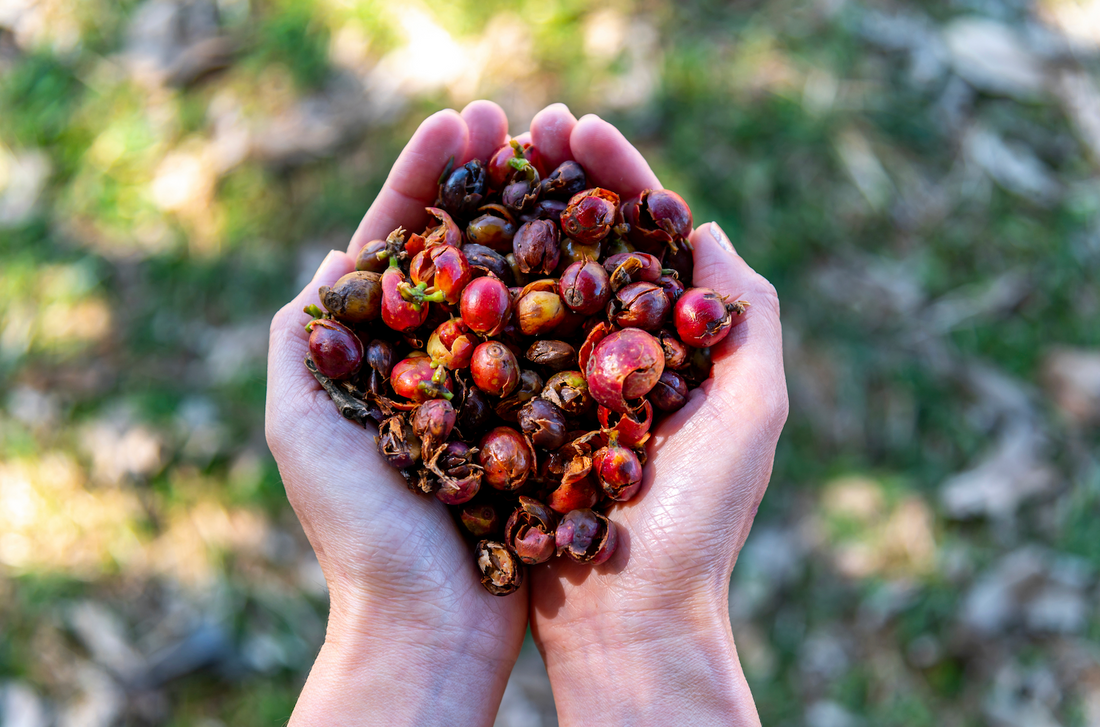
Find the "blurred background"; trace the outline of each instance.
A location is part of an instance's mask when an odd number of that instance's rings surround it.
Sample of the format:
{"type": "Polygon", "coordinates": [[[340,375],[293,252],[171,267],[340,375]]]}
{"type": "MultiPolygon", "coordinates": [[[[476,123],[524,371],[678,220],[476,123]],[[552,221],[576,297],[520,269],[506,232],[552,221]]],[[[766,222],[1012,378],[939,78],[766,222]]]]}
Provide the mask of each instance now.
{"type": "MultiPolygon", "coordinates": [[[[615,122],[694,208],[696,222],[718,219],[745,258],[778,286],[783,306],[791,412],[768,495],[734,576],[730,607],[738,647],[765,725],[978,725],[1044,727],[1100,724],[1100,112],[1100,0],[795,0],[687,1],[465,0],[0,0],[0,724],[9,727],[144,725],[253,726],[284,723],[323,635],[327,604],[322,575],[288,505],[262,434],[266,341],[270,315],[300,288],[328,249],[343,248],[415,125],[430,112],[485,96],[501,103],[518,134],[543,105],[557,100],[615,122]]],[[[542,661],[528,644],[501,707],[500,726],[556,725],[542,661]]]]}

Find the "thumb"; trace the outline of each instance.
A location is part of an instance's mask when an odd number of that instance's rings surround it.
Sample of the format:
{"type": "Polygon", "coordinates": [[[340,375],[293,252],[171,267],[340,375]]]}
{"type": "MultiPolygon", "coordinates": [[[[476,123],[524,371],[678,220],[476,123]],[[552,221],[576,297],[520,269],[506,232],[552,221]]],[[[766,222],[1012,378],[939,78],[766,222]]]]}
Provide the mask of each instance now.
{"type": "Polygon", "coordinates": [[[774,287],[739,256],[719,225],[711,222],[696,229],[690,237],[694,250],[694,286],[710,288],[732,300],[744,300],[750,305],[727,337],[711,348],[713,363],[712,376],[692,392],[686,406],[662,422],[654,434],[657,453],[654,464],[659,470],[667,460],[674,468],[678,462],[692,462],[697,482],[722,487],[732,485],[731,479],[752,482],[737,493],[744,510],[750,511],[759,501],[770,474],[771,458],[787,415],[788,405],[782,357],[782,341],[778,299],[774,287]],[[732,478],[731,462],[759,470],[744,478],[732,478]]]}
{"type": "Polygon", "coordinates": [[[715,406],[714,414],[724,420],[734,416],[773,429],[777,435],[787,416],[787,399],[783,365],[779,299],[773,285],[750,267],[736,251],[731,241],[716,223],[710,222],[696,229],[690,237],[694,250],[694,286],[710,288],[732,301],[744,300],[750,306],[738,319],[728,335],[711,349],[714,366],[712,376],[702,387],[703,393],[715,406]]]}

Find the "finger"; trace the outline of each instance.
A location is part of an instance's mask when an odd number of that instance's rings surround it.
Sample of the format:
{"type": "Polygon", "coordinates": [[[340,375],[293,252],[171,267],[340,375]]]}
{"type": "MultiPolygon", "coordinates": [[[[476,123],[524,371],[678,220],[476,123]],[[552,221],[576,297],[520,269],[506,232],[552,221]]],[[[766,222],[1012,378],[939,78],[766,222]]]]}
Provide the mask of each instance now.
{"type": "Polygon", "coordinates": [[[348,254],[354,258],[366,243],[375,239],[383,239],[398,226],[418,231],[428,217],[424,209],[435,200],[438,190],[438,179],[451,157],[457,162],[462,159],[467,148],[469,133],[466,123],[458,113],[449,109],[432,114],[421,124],[394,164],[385,183],[361,222],[348,247],[348,254]]]}
{"type": "Polygon", "coordinates": [[[308,334],[304,327],[312,317],[303,310],[307,305],[320,305],[318,288],[323,285],[331,285],[342,276],[354,270],[354,260],[343,252],[332,250],[323,261],[310,282],[297,296],[274,316],[270,329],[268,365],[267,410],[268,439],[272,440],[272,426],[278,428],[279,422],[296,415],[299,410],[293,403],[312,393],[319,386],[303,363],[308,350],[308,334]]]}
{"type": "Polygon", "coordinates": [[[555,103],[541,110],[533,119],[531,125],[531,135],[533,143],[546,162],[548,171],[555,169],[562,163],[573,159],[570,143],[571,134],[578,121],[565,104],[555,103]]]}
{"type": "Polygon", "coordinates": [[[461,113],[469,131],[469,139],[461,163],[476,159],[487,162],[492,154],[507,142],[508,132],[508,121],[505,112],[495,103],[485,100],[476,100],[465,107],[461,113]]]}
{"type": "Polygon", "coordinates": [[[589,183],[615,190],[624,201],[641,193],[646,188],[661,188],[659,181],[639,151],[614,126],[594,115],[586,115],[577,122],[570,135],[570,146],[574,159],[585,168],[589,183]]]}

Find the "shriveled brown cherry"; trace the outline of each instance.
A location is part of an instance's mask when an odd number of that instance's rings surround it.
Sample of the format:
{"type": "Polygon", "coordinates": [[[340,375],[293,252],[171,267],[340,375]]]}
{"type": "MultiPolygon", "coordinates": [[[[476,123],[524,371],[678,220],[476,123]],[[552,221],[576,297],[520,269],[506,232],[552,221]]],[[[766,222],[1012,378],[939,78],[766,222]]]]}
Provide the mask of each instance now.
{"type": "Polygon", "coordinates": [[[487,247],[497,252],[504,253],[512,250],[512,244],[517,228],[511,213],[505,210],[500,213],[492,212],[481,215],[469,223],[466,229],[466,236],[468,243],[487,247]]]}
{"type": "Polygon", "coordinates": [[[571,345],[563,341],[558,340],[540,339],[531,344],[525,354],[525,358],[535,364],[557,371],[576,366],[577,360],[577,353],[571,345]]]}
{"type": "Polygon", "coordinates": [[[540,397],[531,399],[518,412],[518,422],[521,429],[535,446],[549,450],[556,450],[564,444],[567,431],[567,425],[565,415],[560,408],[549,401],[540,397]]]}
{"type": "Polygon", "coordinates": [[[626,223],[630,225],[630,238],[639,248],[649,251],[662,250],[665,246],[676,251],[681,244],[690,249],[688,238],[692,229],[692,217],[690,209],[681,196],[669,190],[659,189],[646,189],[637,197],[627,201],[623,206],[623,217],[626,223]]]}
{"type": "Polygon", "coordinates": [[[495,402],[493,409],[497,416],[504,421],[513,425],[518,423],[519,412],[524,405],[539,395],[544,386],[543,378],[536,372],[530,369],[520,369],[520,381],[516,388],[507,396],[495,402]]]}
{"type": "Polygon", "coordinates": [[[386,240],[375,240],[369,242],[359,251],[356,261],[356,269],[360,271],[372,272],[381,274],[388,266],[388,260],[385,254],[386,246],[386,240]]]}
{"type": "Polygon", "coordinates": [[[340,321],[354,325],[368,322],[378,318],[381,311],[382,288],[381,277],[378,273],[363,271],[354,271],[341,277],[331,286],[320,286],[319,293],[322,303],[329,312],[340,321]]]}
{"type": "Polygon", "coordinates": [[[330,379],[341,379],[352,375],[360,369],[364,356],[364,348],[358,337],[349,329],[341,323],[328,319],[315,319],[305,326],[309,334],[309,347],[310,355],[319,372],[330,379]]]}
{"type": "Polygon", "coordinates": [[[524,484],[534,464],[534,454],[522,435],[512,427],[500,426],[489,431],[480,441],[479,459],[484,471],[484,481],[497,490],[514,491],[524,484]]]}
{"type": "Polygon", "coordinates": [[[505,397],[515,389],[520,379],[520,371],[517,359],[508,347],[497,341],[490,341],[479,344],[473,351],[470,366],[470,370],[474,383],[481,391],[492,396],[505,397]]]}
{"type": "Polygon", "coordinates": [[[666,370],[672,369],[677,370],[681,369],[687,365],[690,353],[689,348],[682,342],[679,339],[675,333],[665,329],[663,329],[656,334],[664,353],[666,370]]]}
{"type": "Polygon", "coordinates": [[[633,498],[641,486],[643,473],[641,463],[633,450],[618,443],[618,438],[614,430],[607,445],[593,454],[593,470],[605,493],[611,498],[617,501],[627,501],[633,498]]]}
{"type": "Polygon", "coordinates": [[[626,328],[632,327],[650,331],[657,330],[665,320],[670,308],[669,300],[662,289],[654,283],[640,281],[623,286],[612,298],[608,306],[608,317],[613,324],[626,328]]]}
{"type": "Polygon", "coordinates": [[[567,514],[558,525],[555,532],[556,551],[560,555],[566,555],[577,562],[598,565],[608,560],[614,553],[617,547],[618,537],[616,526],[604,516],[590,509],[577,509],[567,514]]]}
{"type": "Polygon", "coordinates": [[[435,494],[438,499],[448,505],[459,505],[470,501],[479,492],[483,474],[481,467],[473,462],[474,454],[473,450],[463,442],[454,441],[446,443],[439,453],[430,460],[429,467],[438,478],[439,488],[435,494]]]}
{"type": "Polygon", "coordinates": [[[451,215],[462,218],[469,218],[478,208],[487,192],[488,180],[486,172],[481,162],[475,159],[452,171],[440,188],[439,195],[443,206],[451,215]]]}
{"type": "Polygon", "coordinates": [[[562,231],[571,238],[584,244],[590,244],[598,242],[606,237],[614,225],[619,203],[619,196],[607,189],[593,188],[578,193],[571,198],[561,217],[562,231]]]}
{"type": "Polygon", "coordinates": [[[544,504],[530,497],[519,496],[517,508],[512,512],[505,526],[505,542],[524,564],[533,565],[547,561],[554,555],[555,549],[554,531],[557,523],[557,518],[554,512],[544,504]]]}
{"type": "Polygon", "coordinates": [[[463,290],[460,300],[460,310],[462,319],[471,330],[484,336],[496,336],[503,330],[508,321],[512,300],[507,286],[499,278],[486,276],[473,279],[463,290]]]}
{"type": "Polygon", "coordinates": [[[563,371],[557,373],[548,380],[542,392],[541,396],[557,406],[569,417],[579,417],[589,412],[593,402],[588,386],[583,375],[578,371],[563,371]]]}
{"type": "Polygon", "coordinates": [[[410,420],[413,431],[420,438],[424,451],[433,453],[447,440],[457,421],[457,415],[450,401],[443,399],[431,399],[421,404],[415,411],[410,420]]]}
{"type": "Polygon", "coordinates": [[[582,166],[575,161],[567,160],[561,164],[546,177],[542,183],[542,196],[557,200],[567,200],[587,187],[586,175],[582,166]]]}
{"type": "Polygon", "coordinates": [[[682,341],[689,345],[701,348],[712,346],[724,339],[735,324],[739,322],[747,306],[745,302],[726,303],[726,299],[711,289],[696,287],[686,290],[674,307],[673,322],[682,341]]]}
{"type": "Polygon", "coordinates": [[[570,264],[563,272],[558,283],[559,292],[564,303],[569,309],[581,315],[592,316],[603,310],[611,295],[609,275],[603,266],[593,260],[584,260],[570,264]]]}
{"type": "Polygon", "coordinates": [[[558,228],[554,223],[546,220],[535,220],[524,224],[517,230],[513,239],[513,251],[519,268],[524,274],[547,275],[552,274],[557,267],[560,255],[558,228]]]}
{"type": "Polygon", "coordinates": [[[666,369],[662,374],[658,382],[650,392],[647,397],[657,409],[666,412],[673,412],[678,410],[686,404],[689,394],[689,389],[685,380],[676,372],[666,369]]]}
{"type": "Polygon", "coordinates": [[[645,396],[655,385],[664,369],[664,354],[658,341],[651,334],[636,328],[628,328],[607,335],[596,346],[587,362],[587,384],[593,398],[599,403],[615,412],[624,413],[632,408],[627,400],[645,396]]]}

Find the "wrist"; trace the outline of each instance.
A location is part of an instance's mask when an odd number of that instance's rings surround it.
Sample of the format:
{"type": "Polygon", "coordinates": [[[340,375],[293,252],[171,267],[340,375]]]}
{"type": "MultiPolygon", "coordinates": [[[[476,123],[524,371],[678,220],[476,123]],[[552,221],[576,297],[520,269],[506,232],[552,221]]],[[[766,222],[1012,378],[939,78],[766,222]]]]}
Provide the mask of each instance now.
{"type": "Polygon", "coordinates": [[[728,606],[698,601],[686,602],[673,609],[647,610],[619,610],[555,625],[552,631],[540,627],[537,617],[535,632],[550,675],[561,724],[635,724],[759,725],[757,714],[737,656],[728,618],[728,606]]]}
{"type": "Polygon", "coordinates": [[[330,727],[349,725],[491,725],[519,649],[519,638],[511,645],[504,636],[493,634],[490,627],[472,628],[452,624],[428,625],[398,618],[362,603],[355,608],[332,609],[326,638],[290,721],[292,727],[323,725],[330,727]]]}

